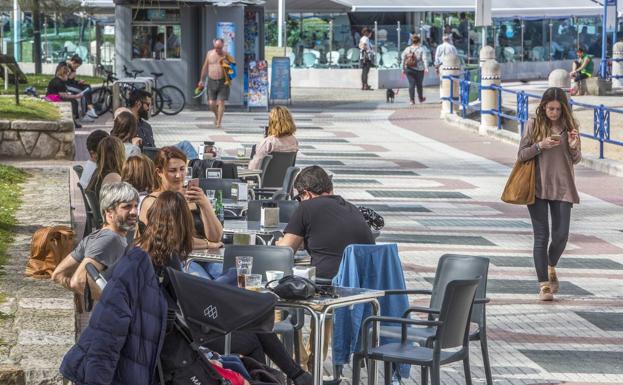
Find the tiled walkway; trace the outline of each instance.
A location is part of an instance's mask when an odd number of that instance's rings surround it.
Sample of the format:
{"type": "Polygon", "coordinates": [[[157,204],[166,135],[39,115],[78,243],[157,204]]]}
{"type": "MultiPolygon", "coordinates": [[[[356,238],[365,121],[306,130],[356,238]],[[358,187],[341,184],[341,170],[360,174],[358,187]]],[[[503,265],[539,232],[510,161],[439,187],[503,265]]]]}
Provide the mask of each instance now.
{"type": "MultiPolygon", "coordinates": [[[[386,226],[379,241],[398,242],[409,287],[429,287],[438,258],[445,253],[484,255],[491,259],[489,292],[492,302],[487,308],[490,352],[495,384],[572,384],[623,383],[623,180],[583,168],[577,169],[581,203],[573,209],[569,243],[560,263],[561,292],[551,304],[536,301],[537,286],[532,260],[532,231],[526,207],[503,204],[499,197],[516,154],[516,147],[454,128],[439,120],[439,106],[432,103],[406,109],[404,103],[388,105],[371,100],[337,104],[343,96],[325,96],[336,103],[301,103],[293,108],[298,126],[297,136],[302,146],[297,162],[301,165],[319,164],[333,172],[336,192],[355,202],[372,207],[384,216],[386,226]]],[[[159,117],[153,121],[158,145],[172,144],[183,138],[196,142],[210,138],[233,155],[238,146],[256,144],[261,138],[261,125],[266,123],[266,112],[235,112],[226,114],[223,131],[214,129],[208,111],[195,111],[172,117],[159,117]]],[[[479,346],[474,343],[471,350],[474,384],[485,383],[479,346]]],[[[445,367],[442,371],[443,384],[464,384],[461,364],[445,367]]],[[[419,383],[419,371],[413,368],[407,384],[419,383]]]]}

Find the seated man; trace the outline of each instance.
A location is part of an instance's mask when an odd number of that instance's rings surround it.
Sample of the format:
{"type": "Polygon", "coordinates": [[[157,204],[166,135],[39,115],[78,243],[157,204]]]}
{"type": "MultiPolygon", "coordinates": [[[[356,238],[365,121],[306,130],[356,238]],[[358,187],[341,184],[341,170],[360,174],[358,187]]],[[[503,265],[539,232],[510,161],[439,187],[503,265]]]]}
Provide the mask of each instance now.
{"type": "Polygon", "coordinates": [[[95,130],[89,134],[86,140],[86,146],[90,157],[85,164],[83,170],[82,174],[80,178],[80,183],[82,187],[86,189],[91,179],[91,178],[97,167],[97,147],[101,141],[101,140],[110,135],[106,131],[100,130],[95,130]]]}
{"type": "MultiPolygon", "coordinates": [[[[131,91],[128,101],[129,108],[136,118],[138,123],[137,126],[138,135],[142,140],[142,146],[149,147],[156,147],[152,126],[146,121],[149,117],[149,111],[152,105],[153,100],[150,92],[140,89],[131,91]]],[[[192,144],[188,141],[184,140],[174,145],[184,152],[189,160],[197,159],[198,155],[192,144]]]]}
{"type": "Polygon", "coordinates": [[[579,83],[583,80],[593,76],[593,65],[592,56],[584,52],[583,48],[578,48],[576,53],[578,60],[574,61],[573,64],[572,71],[570,75],[574,80],[575,83],[574,88],[571,93],[573,95],[579,95],[582,91],[579,83]]]}
{"type": "Polygon", "coordinates": [[[79,294],[83,294],[86,282],[86,263],[90,262],[100,271],[104,271],[115,263],[131,247],[134,236],[134,231],[138,218],[138,192],[129,184],[125,182],[118,182],[103,186],[100,193],[100,204],[104,225],[101,229],[90,234],[82,240],[75,249],[57,266],[52,276],[53,280],[79,294]]]}
{"type": "Polygon", "coordinates": [[[65,62],[61,62],[58,66],[65,64],[69,67],[70,71],[66,84],[67,88],[72,94],[83,94],[86,102],[86,116],[82,119],[86,122],[91,122],[98,117],[93,105],[91,96],[92,92],[91,86],[82,80],[76,79],[77,71],[83,62],[82,58],[77,54],[74,54],[70,59],[65,62]]]}
{"type": "Polygon", "coordinates": [[[293,214],[284,232],[285,236],[276,243],[280,246],[288,246],[296,251],[303,246],[311,256],[311,264],[316,267],[316,277],[330,279],[337,274],[344,249],[351,244],[375,244],[374,238],[370,229],[359,209],[338,195],[334,195],[332,181],[324,170],[318,166],[311,166],[301,170],[294,183],[294,188],[298,193],[297,198],[302,202],[293,214]]]}

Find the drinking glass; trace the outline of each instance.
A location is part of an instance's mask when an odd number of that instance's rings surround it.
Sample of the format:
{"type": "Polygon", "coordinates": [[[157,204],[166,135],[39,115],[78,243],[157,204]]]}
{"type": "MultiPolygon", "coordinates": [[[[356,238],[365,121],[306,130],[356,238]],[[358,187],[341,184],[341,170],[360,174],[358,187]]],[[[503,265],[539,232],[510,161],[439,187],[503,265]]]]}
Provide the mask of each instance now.
{"type": "Polygon", "coordinates": [[[239,146],[237,150],[237,157],[242,158],[244,158],[246,154],[246,150],[244,146],[239,146]]]}
{"type": "Polygon", "coordinates": [[[279,280],[284,277],[284,273],[283,271],[271,270],[267,270],[266,272],[267,282],[270,282],[275,280],[279,280]]]}
{"type": "Polygon", "coordinates": [[[248,290],[258,291],[263,286],[261,285],[262,275],[260,274],[245,274],[244,276],[244,280],[245,284],[244,288],[248,290]]]}
{"type": "Polygon", "coordinates": [[[209,202],[213,203],[215,198],[216,190],[206,189],[205,191],[206,197],[211,201],[209,202]]]}
{"type": "Polygon", "coordinates": [[[238,287],[245,288],[245,280],[244,278],[245,274],[252,274],[253,256],[236,256],[235,259],[238,287]]]}
{"type": "Polygon", "coordinates": [[[192,169],[191,167],[187,167],[184,179],[184,187],[187,187],[189,182],[192,178],[192,169]]]}

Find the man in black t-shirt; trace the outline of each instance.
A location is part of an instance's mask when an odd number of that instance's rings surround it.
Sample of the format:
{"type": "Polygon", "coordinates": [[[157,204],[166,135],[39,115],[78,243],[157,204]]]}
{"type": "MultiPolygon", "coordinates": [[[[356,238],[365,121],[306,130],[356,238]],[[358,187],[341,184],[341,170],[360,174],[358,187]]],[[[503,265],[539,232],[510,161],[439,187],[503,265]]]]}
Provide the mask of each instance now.
{"type": "Polygon", "coordinates": [[[290,219],[283,238],[276,243],[280,246],[289,246],[295,251],[304,246],[310,255],[312,265],[316,267],[316,275],[320,278],[332,278],[337,274],[344,249],[351,244],[374,244],[374,238],[370,229],[358,208],[338,195],[334,195],[332,181],[324,170],[318,166],[311,166],[302,170],[295,180],[294,185],[301,203],[290,219]]]}

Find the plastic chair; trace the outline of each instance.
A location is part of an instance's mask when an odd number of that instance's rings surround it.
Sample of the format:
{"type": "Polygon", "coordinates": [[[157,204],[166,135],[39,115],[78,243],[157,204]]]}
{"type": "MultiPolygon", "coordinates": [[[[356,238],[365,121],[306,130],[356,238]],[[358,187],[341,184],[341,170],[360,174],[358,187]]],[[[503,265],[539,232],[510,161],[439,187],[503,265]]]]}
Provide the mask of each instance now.
{"type": "Polygon", "coordinates": [[[103,219],[100,212],[99,201],[95,192],[93,191],[84,191],[84,196],[91,210],[93,219],[93,229],[100,229],[103,225],[103,219]]]}
{"type": "Polygon", "coordinates": [[[392,363],[405,363],[422,366],[422,372],[421,384],[428,384],[427,367],[431,367],[431,381],[433,385],[440,385],[440,366],[462,360],[466,383],[472,385],[469,358],[469,334],[470,316],[478,283],[478,279],[471,280],[455,280],[448,282],[442,294],[443,300],[438,312],[439,316],[437,320],[425,320],[376,316],[368,317],[364,322],[362,328],[362,351],[354,354],[353,365],[352,385],[359,385],[361,364],[362,359],[370,359],[384,361],[384,369],[385,385],[392,385],[392,363]],[[368,328],[373,322],[396,323],[401,325],[403,331],[400,343],[391,343],[383,344],[377,347],[368,345],[368,328]],[[414,346],[406,337],[407,326],[424,326],[435,330],[433,347],[414,346]]]}
{"type": "Polygon", "coordinates": [[[148,147],[146,146],[142,148],[142,153],[148,157],[153,161],[154,161],[156,157],[159,150],[159,148],[157,147],[148,147]]]}
{"type": "Polygon", "coordinates": [[[252,274],[262,274],[264,282],[266,280],[266,271],[271,270],[283,271],[285,275],[291,275],[294,264],[294,254],[291,248],[287,247],[256,245],[249,246],[239,245],[233,245],[225,248],[223,263],[223,269],[224,271],[235,266],[235,256],[253,256],[252,274]]]}
{"type": "Polygon", "coordinates": [[[504,47],[503,51],[503,55],[506,62],[515,62],[515,52],[514,48],[510,47],[504,47]]]}
{"type": "Polygon", "coordinates": [[[209,179],[199,178],[199,187],[203,190],[218,190],[222,191],[223,198],[227,199],[231,197],[231,187],[233,183],[240,183],[240,180],[236,179],[223,179],[211,178],[209,179]]]}
{"type": "Polygon", "coordinates": [[[327,63],[331,66],[339,66],[339,62],[341,57],[340,53],[337,51],[331,51],[326,53],[326,57],[327,63]]]}
{"type": "Polygon", "coordinates": [[[317,57],[312,53],[310,52],[305,52],[303,55],[303,66],[307,68],[311,68],[317,65],[318,61],[317,57]]]}
{"type": "Polygon", "coordinates": [[[346,54],[347,62],[349,64],[352,66],[357,65],[359,64],[360,56],[360,52],[359,48],[355,47],[348,49],[348,50],[346,54]]]}
{"type": "Polygon", "coordinates": [[[81,184],[77,182],[77,186],[82,196],[85,209],[86,219],[85,223],[85,227],[83,235],[83,238],[90,234],[96,227],[95,219],[93,214],[93,210],[87,198],[83,188],[81,184]]]}
{"type": "Polygon", "coordinates": [[[291,52],[287,55],[290,60],[290,66],[293,67],[295,66],[296,55],[293,53],[295,52],[291,52]]]}
{"type": "Polygon", "coordinates": [[[74,165],[72,168],[76,173],[79,179],[82,175],[84,169],[83,166],[79,165],[74,165]]]}
{"type": "Polygon", "coordinates": [[[388,51],[387,53],[383,54],[383,67],[386,68],[398,68],[399,66],[399,53],[396,51],[388,51]]]}
{"type": "Polygon", "coordinates": [[[272,152],[270,155],[271,157],[265,167],[263,162],[262,166],[261,189],[273,188],[273,190],[277,190],[283,186],[285,176],[288,168],[294,166],[296,161],[297,152],[272,152]]]}
{"type": "MultiPolygon", "coordinates": [[[[484,257],[449,254],[445,254],[439,259],[433,284],[432,290],[407,290],[407,294],[423,294],[431,296],[428,308],[422,307],[413,307],[408,311],[415,311],[429,313],[429,319],[435,319],[443,301],[443,294],[448,282],[459,279],[470,279],[479,278],[479,283],[476,294],[476,298],[470,320],[478,326],[469,334],[470,341],[480,341],[487,385],[493,384],[488,353],[486,323],[486,305],[489,301],[486,297],[486,293],[489,259],[484,257]]],[[[416,342],[424,346],[432,347],[435,336],[435,328],[407,328],[407,339],[412,342],[416,342]]],[[[383,326],[381,330],[381,336],[398,338],[403,333],[399,326],[383,326]]],[[[404,291],[388,291],[386,295],[404,294],[404,291]]]]}
{"type": "Polygon", "coordinates": [[[543,61],[545,56],[545,48],[541,46],[537,46],[532,49],[532,55],[533,61],[543,61]]]}
{"type": "Polygon", "coordinates": [[[257,198],[260,199],[262,197],[269,197],[273,200],[286,200],[292,198],[293,185],[294,181],[300,170],[300,168],[293,166],[289,166],[286,171],[281,188],[276,190],[272,188],[266,189],[257,188],[253,190],[257,198]]]}
{"type": "Polygon", "coordinates": [[[267,200],[252,200],[248,202],[247,217],[247,221],[260,221],[261,211],[261,204],[268,202],[273,202],[277,204],[279,208],[279,221],[282,223],[287,223],[294,212],[299,207],[299,202],[294,200],[283,200],[279,201],[267,200]]]}

